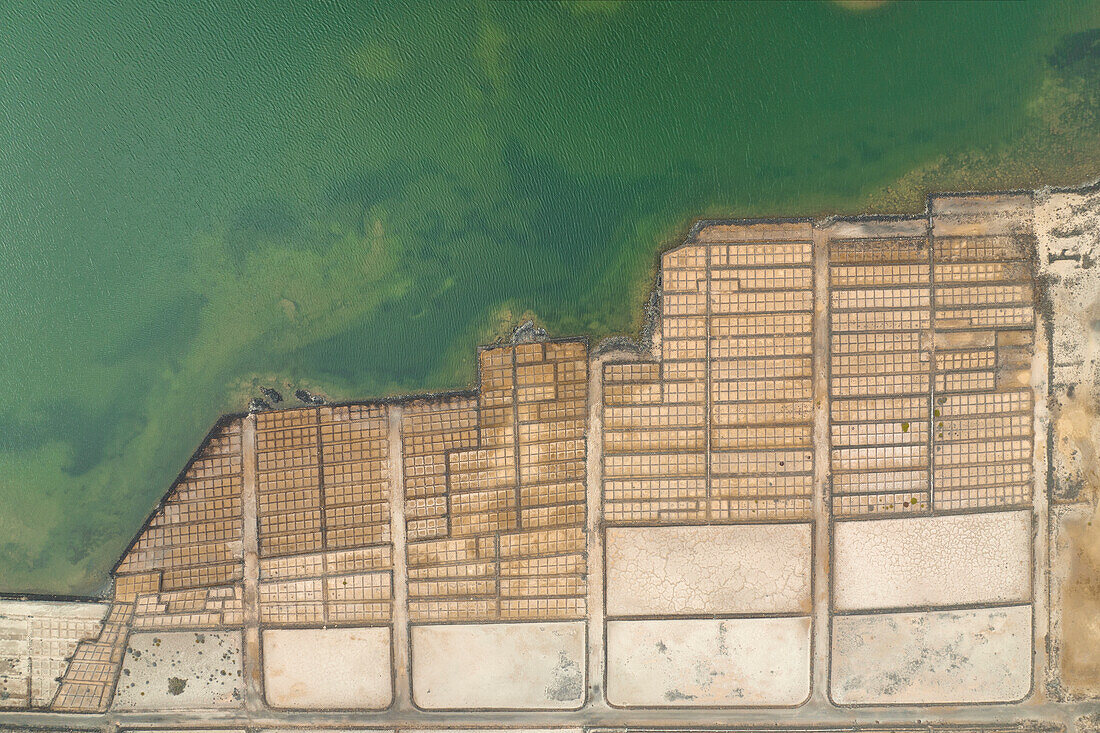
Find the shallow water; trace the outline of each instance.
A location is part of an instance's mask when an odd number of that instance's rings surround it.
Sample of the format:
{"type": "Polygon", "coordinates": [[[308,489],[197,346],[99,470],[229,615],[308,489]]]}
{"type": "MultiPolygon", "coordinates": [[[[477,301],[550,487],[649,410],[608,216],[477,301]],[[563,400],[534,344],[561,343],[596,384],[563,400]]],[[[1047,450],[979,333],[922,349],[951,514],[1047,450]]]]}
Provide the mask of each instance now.
{"type": "Polygon", "coordinates": [[[897,205],[918,207],[926,188],[1075,183],[1082,170],[1100,174],[1095,63],[1048,59],[1066,34],[1100,26],[1099,6],[1085,3],[894,3],[860,12],[825,3],[615,3],[325,4],[241,2],[230,4],[51,3],[0,7],[0,346],[0,589],[91,592],[219,413],[242,409],[258,383],[303,386],[342,399],[465,386],[471,380],[474,345],[531,311],[557,333],[604,334],[634,329],[656,252],[699,215],[799,215],[897,205]]]}

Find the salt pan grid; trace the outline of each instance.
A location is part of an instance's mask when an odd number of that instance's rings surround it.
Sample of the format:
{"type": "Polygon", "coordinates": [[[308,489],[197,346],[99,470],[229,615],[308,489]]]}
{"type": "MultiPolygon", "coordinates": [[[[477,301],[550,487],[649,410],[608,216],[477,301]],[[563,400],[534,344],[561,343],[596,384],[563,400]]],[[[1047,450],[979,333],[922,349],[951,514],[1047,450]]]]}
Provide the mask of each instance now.
{"type": "Polygon", "coordinates": [[[613,708],[768,708],[1011,703],[1030,695],[1037,549],[1035,372],[1040,347],[1029,204],[1007,197],[997,218],[968,213],[968,201],[937,200],[929,217],[825,222],[704,222],[661,259],[659,306],[650,348],[589,353],[585,340],[569,339],[494,344],[478,351],[479,381],[475,391],[356,404],[301,407],[225,418],[212,431],[114,569],[113,599],[99,617],[55,623],[47,614],[5,614],[0,631],[18,645],[0,676],[4,707],[48,706],[59,713],[108,710],[134,634],[240,634],[247,673],[249,629],[258,629],[283,668],[309,638],[335,652],[349,638],[391,669],[349,690],[366,704],[349,705],[331,690],[298,691],[299,677],[284,670],[271,700],[257,699],[263,678],[228,706],[329,709],[566,710],[588,704],[613,708]],[[500,693],[475,699],[453,684],[470,649],[500,657],[467,677],[500,693]],[[935,649],[962,633],[972,663],[953,667],[935,649]],[[537,647],[535,686],[514,677],[526,651],[537,647]],[[904,628],[895,659],[865,650],[904,628]],[[915,681],[895,682],[903,666],[915,681]]]}

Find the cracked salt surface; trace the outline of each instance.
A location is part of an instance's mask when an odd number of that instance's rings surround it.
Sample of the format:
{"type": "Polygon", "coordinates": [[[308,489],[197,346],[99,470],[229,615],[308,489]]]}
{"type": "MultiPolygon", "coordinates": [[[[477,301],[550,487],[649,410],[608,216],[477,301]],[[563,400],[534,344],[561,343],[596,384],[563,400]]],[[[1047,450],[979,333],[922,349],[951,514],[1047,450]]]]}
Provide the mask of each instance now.
{"type": "Polygon", "coordinates": [[[607,529],[607,607],[609,616],[650,615],[690,615],[720,613],[808,613],[810,605],[811,525],[804,523],[719,526],[692,526],[607,529]]]}
{"type": "Polygon", "coordinates": [[[976,514],[861,521],[836,523],[834,531],[834,605],[839,610],[1017,602],[1027,602],[1031,596],[1031,511],[1013,511],[976,514]]]}

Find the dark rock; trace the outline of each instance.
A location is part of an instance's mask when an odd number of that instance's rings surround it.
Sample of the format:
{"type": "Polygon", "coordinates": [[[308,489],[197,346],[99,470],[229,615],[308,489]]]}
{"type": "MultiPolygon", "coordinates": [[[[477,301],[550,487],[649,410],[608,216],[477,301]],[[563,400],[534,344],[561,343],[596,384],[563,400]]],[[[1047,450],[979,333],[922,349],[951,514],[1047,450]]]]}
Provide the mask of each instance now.
{"type": "Polygon", "coordinates": [[[512,334],[512,343],[515,344],[540,342],[548,340],[548,334],[546,330],[535,325],[533,321],[528,320],[516,327],[512,334]]]}
{"type": "Polygon", "coordinates": [[[271,405],[264,400],[259,398],[254,398],[249,402],[248,411],[251,414],[261,411],[271,409],[271,405]]]}
{"type": "Polygon", "coordinates": [[[261,393],[272,403],[278,403],[283,401],[283,397],[281,393],[274,389],[261,386],[260,389],[261,393]]]}
{"type": "Polygon", "coordinates": [[[325,398],[319,395],[314,395],[303,389],[299,389],[295,391],[295,397],[299,400],[307,404],[318,405],[324,405],[326,402],[325,398]]]}

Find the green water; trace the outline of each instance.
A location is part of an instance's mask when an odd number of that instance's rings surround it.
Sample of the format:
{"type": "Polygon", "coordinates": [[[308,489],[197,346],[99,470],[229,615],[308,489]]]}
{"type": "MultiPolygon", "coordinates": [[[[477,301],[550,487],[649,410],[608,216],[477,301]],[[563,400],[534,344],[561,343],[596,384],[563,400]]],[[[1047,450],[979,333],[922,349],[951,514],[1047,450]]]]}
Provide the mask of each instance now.
{"type": "Polygon", "coordinates": [[[828,3],[432,3],[241,3],[3,3],[0,15],[0,589],[77,593],[92,591],[219,413],[241,410],[258,382],[303,385],[342,399],[465,386],[471,380],[473,347],[530,310],[554,332],[600,335],[634,329],[657,251],[700,215],[780,215],[918,208],[927,189],[1073,183],[1100,172],[1100,60],[1090,44],[1066,47],[1065,36],[1100,26],[1100,6],[1088,3],[895,3],[863,12],[828,3]]]}

